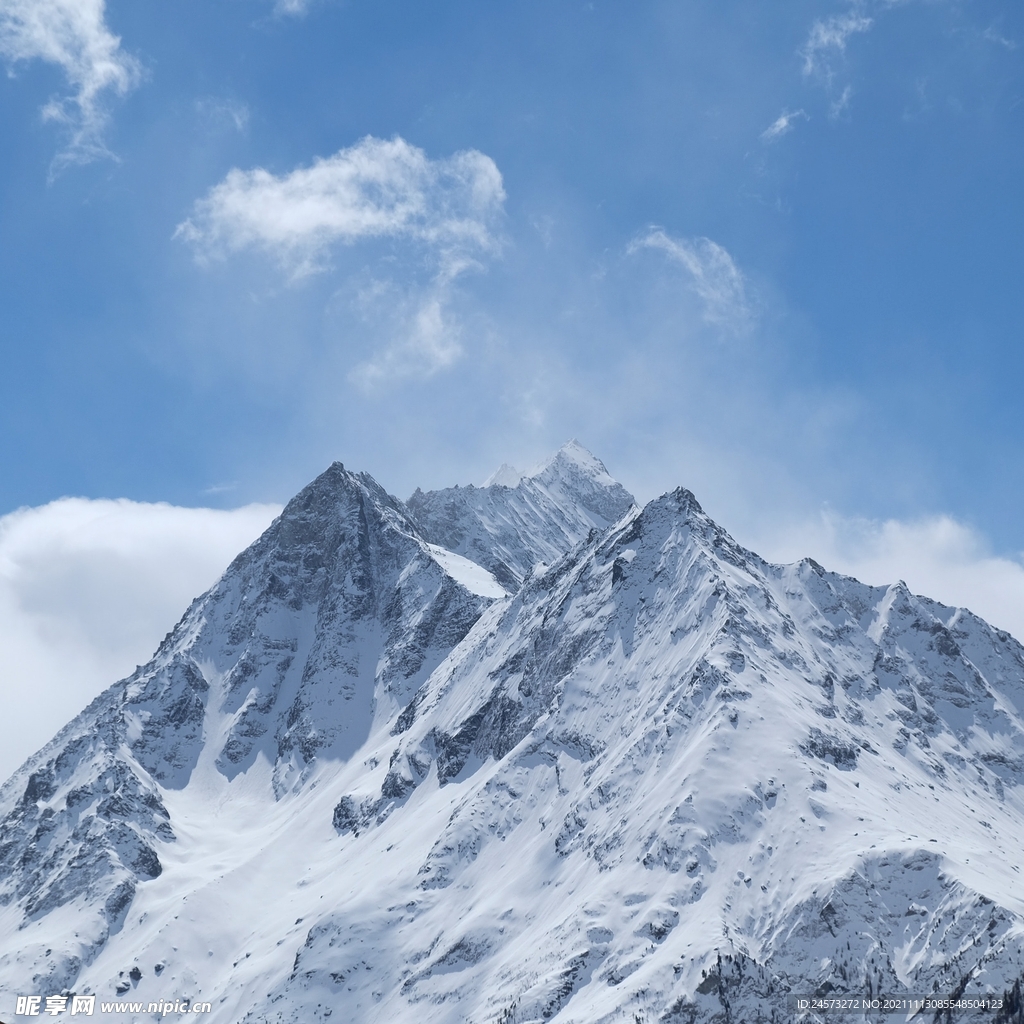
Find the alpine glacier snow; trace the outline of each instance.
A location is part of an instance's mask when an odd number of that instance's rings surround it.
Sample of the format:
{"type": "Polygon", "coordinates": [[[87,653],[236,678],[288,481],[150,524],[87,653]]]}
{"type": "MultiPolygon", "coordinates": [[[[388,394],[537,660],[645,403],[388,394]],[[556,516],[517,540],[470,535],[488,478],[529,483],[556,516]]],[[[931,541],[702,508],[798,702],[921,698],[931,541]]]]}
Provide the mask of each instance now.
{"type": "MultiPolygon", "coordinates": [[[[505,467],[489,485],[415,494],[406,505],[337,463],[301,492],[210,592],[195,601],[149,663],[102,694],[0,789],[0,985],[8,1002],[18,993],[78,993],[125,1001],[119,1020],[157,1020],[163,1000],[211,1001],[216,1022],[609,1022],[793,1021],[792,996],[914,994],[1000,1000],[1001,1010],[965,1010],[950,1019],[1008,1024],[1024,1020],[1024,891],[1019,868],[1024,839],[1024,647],[967,611],[830,573],[811,561],[776,567],[736,544],[682,488],[639,508],[591,454],[574,441],[527,477],[505,467]]],[[[825,1011],[804,1020],[857,1020],[825,1011]]]]}

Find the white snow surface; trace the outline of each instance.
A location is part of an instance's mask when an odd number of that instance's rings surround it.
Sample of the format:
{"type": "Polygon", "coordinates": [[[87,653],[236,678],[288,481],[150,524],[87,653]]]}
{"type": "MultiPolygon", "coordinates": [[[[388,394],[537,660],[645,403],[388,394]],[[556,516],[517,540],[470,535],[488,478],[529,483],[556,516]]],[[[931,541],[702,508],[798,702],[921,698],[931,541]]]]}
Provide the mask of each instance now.
{"type": "Polygon", "coordinates": [[[428,550],[447,573],[472,593],[488,598],[495,599],[507,597],[507,592],[487,570],[471,560],[437,545],[427,544],[428,550]]]}
{"type": "MultiPolygon", "coordinates": [[[[587,537],[506,597],[475,592],[461,558],[450,572],[404,508],[369,480],[335,466],[298,496],[275,524],[185,616],[149,665],[106,691],[0,790],[0,992],[84,992],[141,1003],[178,998],[212,1001],[211,1022],[556,1023],[790,1021],[789,993],[1019,994],[1024,964],[1024,894],[1019,865],[1024,836],[1024,647],[970,613],[912,595],[902,584],[871,588],[808,561],[775,567],[737,545],[680,489],[587,537]]],[[[547,468],[546,493],[568,495],[594,467],[568,459],[547,468]]],[[[1015,1021],[1019,1016],[961,1013],[955,1021],[1015,1021]]],[[[120,1012],[119,1021],[157,1019],[146,1009],[120,1012]]]]}

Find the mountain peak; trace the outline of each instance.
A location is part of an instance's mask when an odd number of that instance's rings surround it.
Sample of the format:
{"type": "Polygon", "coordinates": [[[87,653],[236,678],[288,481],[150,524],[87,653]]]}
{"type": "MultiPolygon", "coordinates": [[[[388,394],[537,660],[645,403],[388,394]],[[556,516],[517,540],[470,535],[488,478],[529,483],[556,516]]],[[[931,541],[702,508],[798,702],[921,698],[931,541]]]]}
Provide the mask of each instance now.
{"type": "Polygon", "coordinates": [[[489,478],[483,487],[455,487],[429,492],[416,491],[406,503],[417,527],[427,540],[476,561],[494,575],[505,589],[514,593],[535,564],[555,562],[596,529],[603,530],[623,517],[634,505],[633,498],[594,455],[573,438],[526,476],[506,463],[489,478]]]}
{"type": "Polygon", "coordinates": [[[543,491],[558,504],[585,510],[595,526],[603,529],[620,519],[635,503],[631,494],[610,475],[604,464],[576,439],[571,439],[519,484],[543,491]]]}
{"type": "Polygon", "coordinates": [[[499,486],[512,487],[517,486],[522,479],[524,474],[508,463],[502,463],[502,465],[484,481],[483,487],[499,486]]]}
{"type": "Polygon", "coordinates": [[[289,501],[282,512],[281,519],[286,521],[304,516],[330,514],[349,502],[369,500],[381,509],[387,509],[398,515],[404,515],[399,501],[384,490],[373,477],[366,473],[356,473],[349,470],[339,461],[335,461],[289,501]]]}
{"type": "Polygon", "coordinates": [[[150,664],[104,693],[0,791],[0,988],[131,997],[139,1008],[172,992],[203,1000],[219,993],[210,1024],[344,1020],[433,1021],[663,1021],[782,1020],[787,996],[934,993],[941,999],[1002,998],[1012,1015],[968,1014],[962,1022],[1019,1021],[1024,922],[1015,870],[1024,835],[1024,647],[972,615],[910,594],[904,584],[871,588],[808,561],[778,567],[743,549],[680,487],[641,509],[575,439],[516,483],[415,493],[406,505],[336,462],[292,500],[278,519],[189,610],[150,664]],[[480,566],[508,580],[509,599],[480,566]]]}
{"type": "Polygon", "coordinates": [[[525,480],[545,480],[568,475],[587,477],[604,486],[615,486],[616,482],[599,459],[576,439],[572,438],[553,453],[538,463],[530,470],[524,473],[506,461],[484,481],[483,488],[494,486],[515,487],[525,480]]]}
{"type": "Polygon", "coordinates": [[[553,454],[544,460],[526,475],[532,479],[542,478],[554,471],[563,473],[567,471],[585,475],[605,483],[614,482],[603,463],[576,439],[572,438],[564,444],[553,454]]]}

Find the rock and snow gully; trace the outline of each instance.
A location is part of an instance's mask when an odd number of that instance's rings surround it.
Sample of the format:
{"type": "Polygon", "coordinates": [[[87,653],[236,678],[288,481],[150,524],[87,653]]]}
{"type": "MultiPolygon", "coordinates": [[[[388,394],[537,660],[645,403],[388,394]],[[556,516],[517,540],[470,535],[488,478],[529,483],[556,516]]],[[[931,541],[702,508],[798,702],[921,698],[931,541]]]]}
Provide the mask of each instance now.
{"type": "Polygon", "coordinates": [[[17,993],[89,993],[139,1004],[119,1020],[156,1020],[151,1001],[210,1001],[209,1022],[293,1022],[645,1024],[865,1019],[827,1011],[794,1017],[792,996],[929,995],[1001,999],[1001,1010],[958,1010],[950,1020],[1020,1024],[1024,965],[1024,647],[969,612],[912,595],[903,584],[872,588],[807,561],[776,567],[736,544],[682,488],[639,508],[590,453],[572,441],[532,475],[503,469],[492,484],[391,498],[371,478],[334,465],[290,502],[278,520],[188,610],[149,663],[99,696],[0,789],[0,986],[9,1016],[17,993]]]}

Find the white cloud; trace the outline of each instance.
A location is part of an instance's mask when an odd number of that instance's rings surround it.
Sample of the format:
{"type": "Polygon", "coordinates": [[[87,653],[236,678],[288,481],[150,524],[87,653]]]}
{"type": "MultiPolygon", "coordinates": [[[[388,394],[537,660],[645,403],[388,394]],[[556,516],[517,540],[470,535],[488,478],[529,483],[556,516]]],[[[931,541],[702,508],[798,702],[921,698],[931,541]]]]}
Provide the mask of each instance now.
{"type": "Polygon", "coordinates": [[[750,317],[744,277],[726,249],[708,238],[674,239],[661,229],[653,229],[631,243],[627,251],[633,253],[645,248],[661,251],[688,271],[694,290],[703,303],[705,320],[710,323],[735,329],[744,326],[750,317]]]}
{"type": "Polygon", "coordinates": [[[70,132],[69,146],[55,161],[55,169],[66,163],[81,163],[110,154],[102,138],[108,119],[105,101],[107,94],[124,95],[140,80],[140,69],[136,60],[121,50],[119,37],[112,34],[105,23],[105,0],[0,0],[0,54],[13,63],[38,59],[60,66],[74,92],[70,97],[51,100],[43,109],[43,118],[64,124],[70,132]]]}
{"type": "Polygon", "coordinates": [[[377,340],[379,352],[350,371],[349,380],[368,391],[408,376],[428,377],[455,362],[462,352],[459,321],[452,309],[454,281],[471,269],[482,269],[484,258],[496,256],[502,247],[498,229],[505,197],[501,175],[492,159],[473,149],[435,160],[400,138],[385,140],[368,137],[330,157],[278,177],[263,169],[233,170],[196,205],[192,217],[179,225],[174,235],[194,245],[199,263],[251,249],[274,258],[293,281],[327,269],[333,247],[383,239],[401,240],[419,268],[410,273],[408,260],[396,259],[387,263],[391,280],[373,282],[377,301],[357,310],[364,336],[377,340]],[[422,278],[424,260],[429,279],[422,278]]]}
{"type": "Polygon", "coordinates": [[[766,142],[771,142],[792,130],[794,121],[798,119],[810,119],[804,110],[801,109],[793,112],[785,111],[766,129],[761,134],[761,139],[766,142]]]}
{"type": "Polygon", "coordinates": [[[981,34],[985,40],[1001,46],[1008,50],[1012,51],[1017,48],[1017,44],[1015,40],[1006,37],[999,32],[994,25],[989,27],[981,34]]]}
{"type": "Polygon", "coordinates": [[[231,511],[118,501],[65,498],[42,507],[21,509],[0,518],[0,708],[6,729],[0,752],[0,782],[106,686],[130,673],[137,664],[146,661],[192,599],[213,584],[235,555],[257,537],[279,511],[277,506],[253,505],[231,511]]]}
{"type": "Polygon", "coordinates": [[[982,534],[944,514],[911,521],[848,518],[826,512],[818,518],[760,539],[757,545],[764,556],[783,563],[810,556],[830,570],[841,572],[873,585],[886,585],[903,579],[914,593],[922,594],[949,605],[966,607],[1024,642],[1024,560],[994,555],[982,534]]]}
{"type": "Polygon", "coordinates": [[[829,114],[829,118],[834,120],[840,117],[849,107],[852,95],[852,87],[846,84],[839,98],[830,104],[829,114]]]}
{"type": "Polygon", "coordinates": [[[351,147],[279,177],[261,168],[248,171],[234,169],[195,206],[193,216],[178,226],[175,235],[193,244],[201,260],[254,248],[274,257],[296,278],[325,269],[331,246],[379,238],[402,238],[425,244],[436,254],[445,274],[465,267],[474,255],[495,252],[500,245],[493,230],[505,198],[500,171],[490,158],[476,150],[462,151],[447,159],[431,160],[423,151],[399,138],[384,140],[368,137],[351,147]]]}
{"type": "Polygon", "coordinates": [[[365,391],[372,391],[397,379],[414,376],[429,377],[454,363],[462,353],[460,324],[450,309],[445,286],[439,285],[434,289],[413,298],[411,313],[399,308],[397,319],[401,322],[392,333],[392,339],[383,352],[356,366],[349,375],[349,379],[365,391]]]}
{"type": "Polygon", "coordinates": [[[212,130],[224,127],[232,127],[240,133],[245,133],[250,117],[250,111],[247,104],[236,100],[211,97],[206,97],[196,101],[195,108],[202,119],[212,130]]]}
{"type": "Polygon", "coordinates": [[[873,26],[873,19],[854,10],[849,13],[815,21],[812,27],[807,41],[801,53],[804,61],[803,71],[805,75],[818,73],[831,78],[830,55],[844,53],[849,39],[852,35],[868,31],[873,26]]]}

